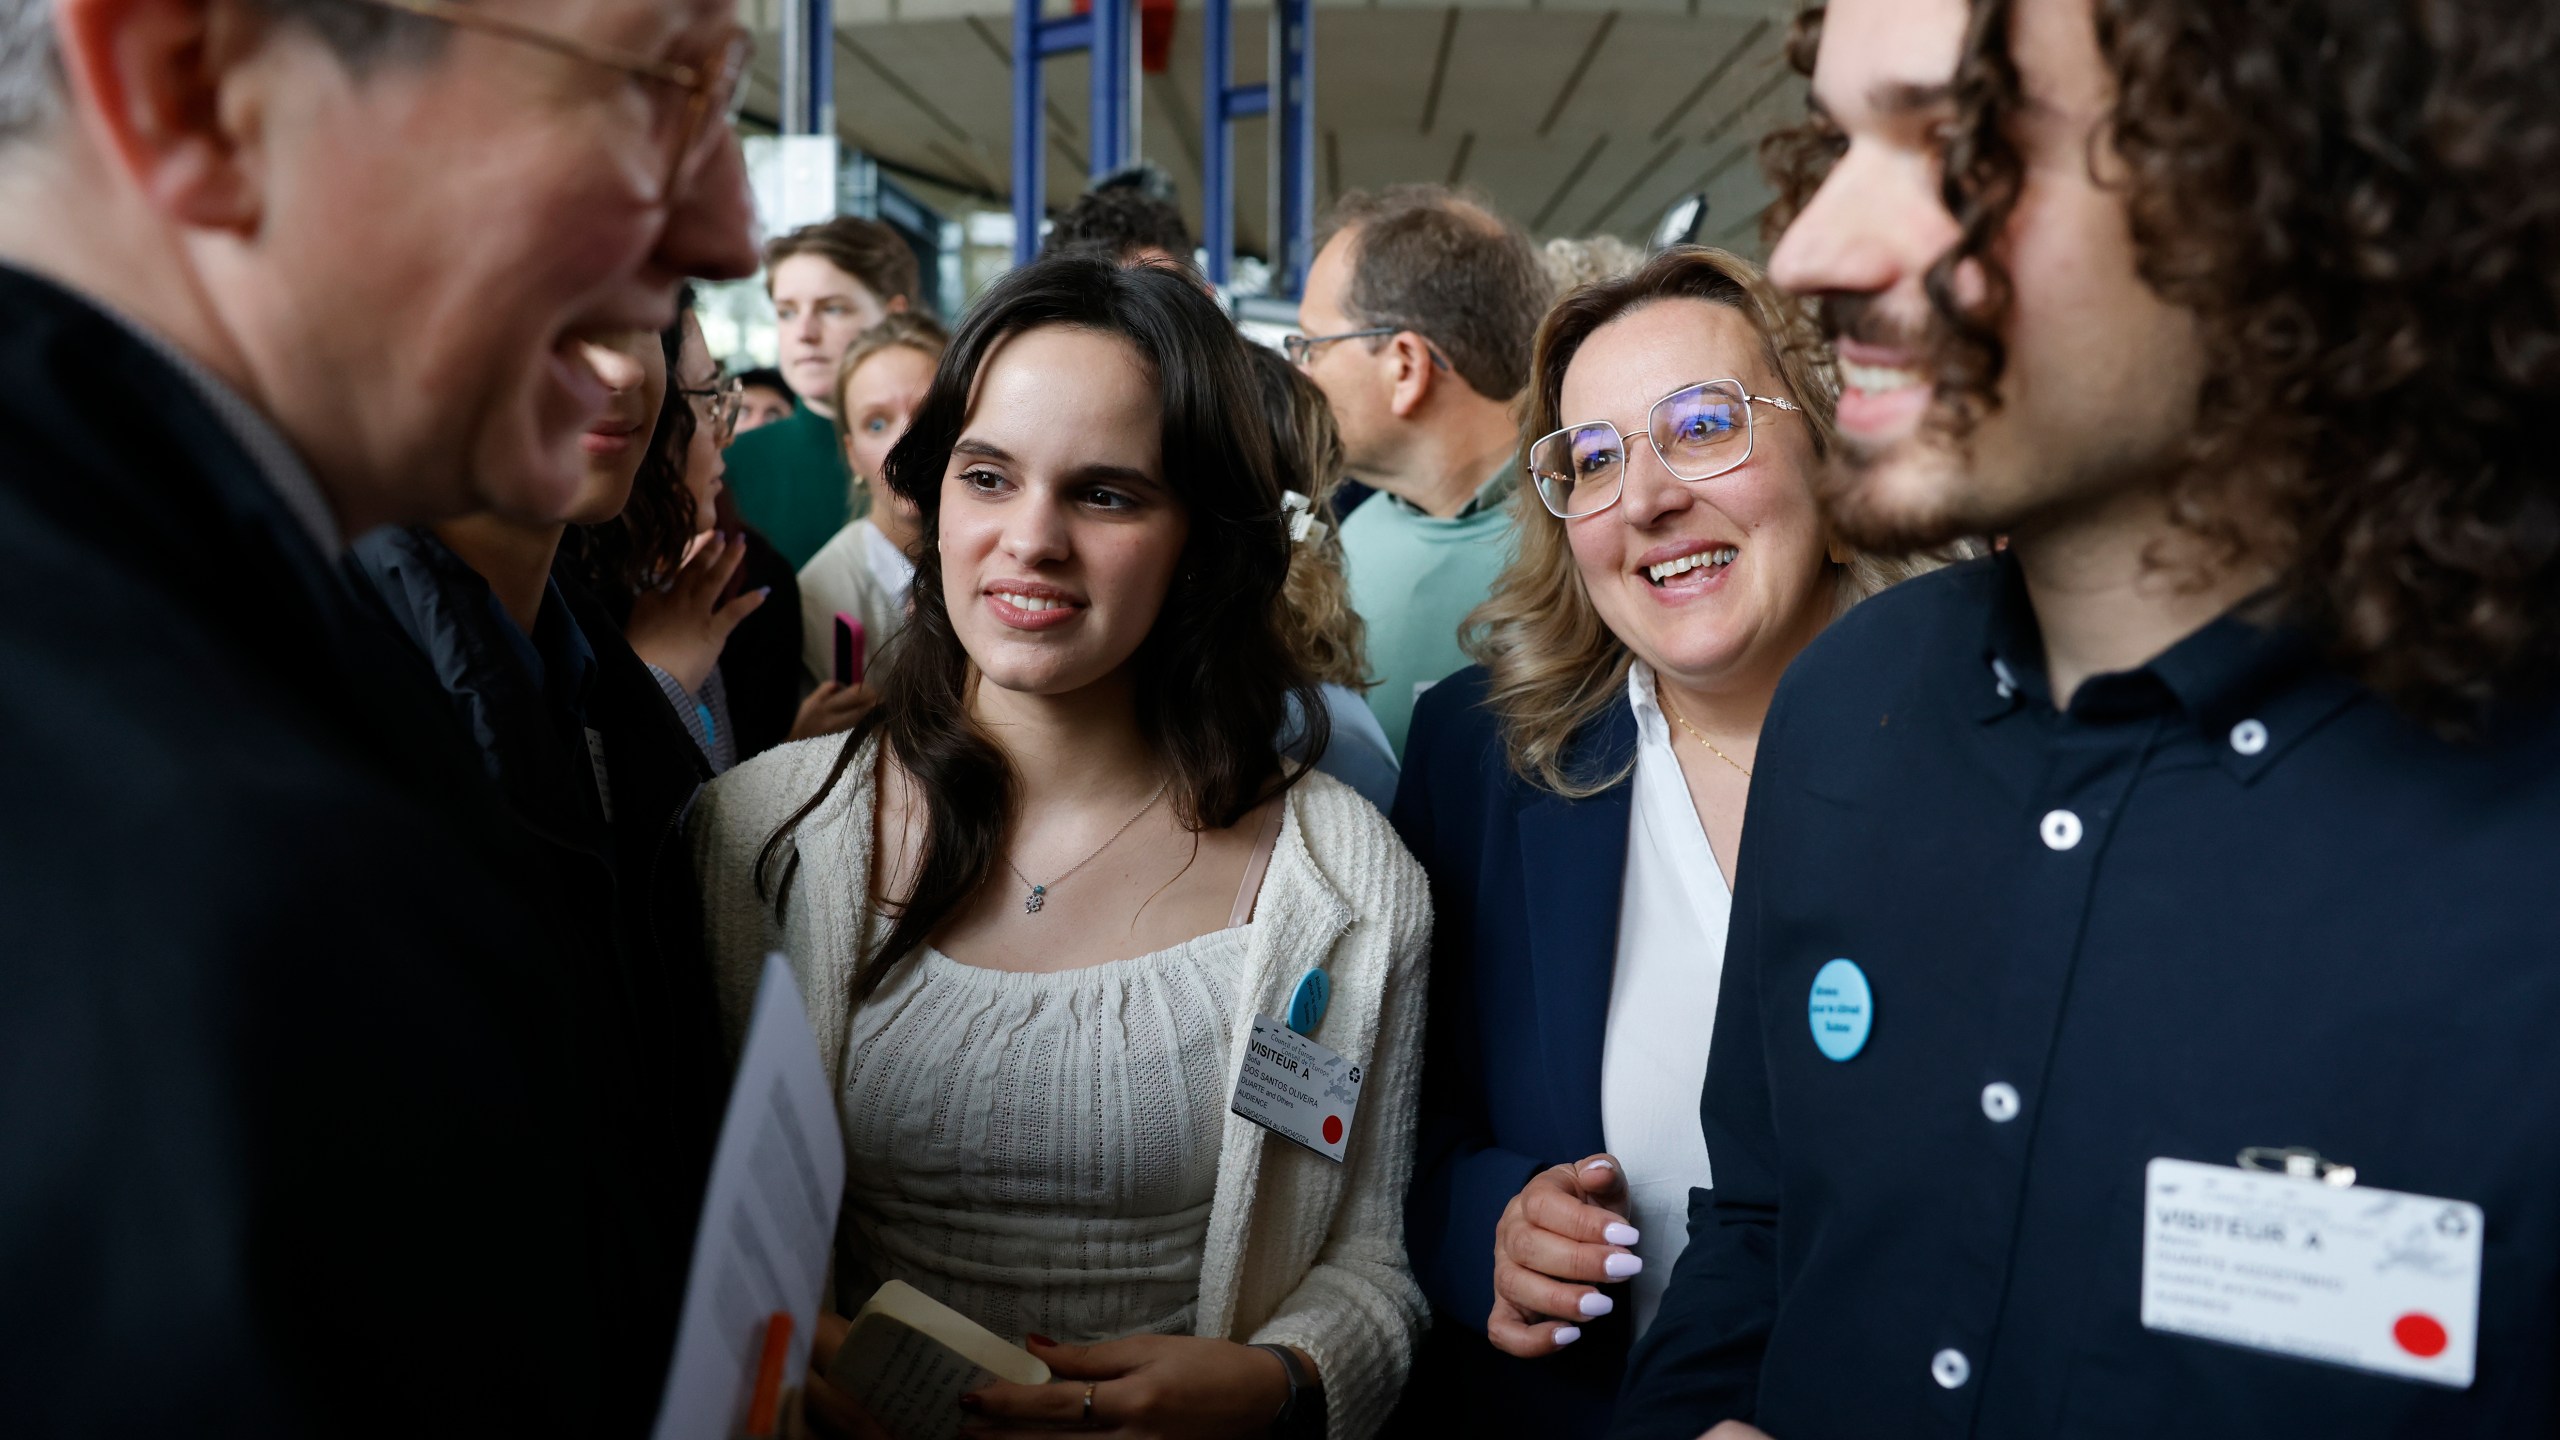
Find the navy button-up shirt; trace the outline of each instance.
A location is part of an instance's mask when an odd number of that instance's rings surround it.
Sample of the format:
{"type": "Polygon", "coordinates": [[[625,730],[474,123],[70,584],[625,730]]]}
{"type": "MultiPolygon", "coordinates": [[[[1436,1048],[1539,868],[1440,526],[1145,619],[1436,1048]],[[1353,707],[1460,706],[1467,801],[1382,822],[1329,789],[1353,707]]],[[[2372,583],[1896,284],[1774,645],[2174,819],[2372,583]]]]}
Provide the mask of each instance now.
{"type": "Polygon", "coordinates": [[[1717,1186],[1631,1369],[1614,1436],[1689,1440],[1718,1418],[1750,1418],[1780,1440],[1892,1436],[2515,1436],[2560,1431],[2560,723],[2546,708],[2509,716],[2488,742],[2450,745],[2315,659],[2299,638],[2225,617],[2135,671],[2090,679],[2061,713],[2051,706],[2034,619],[2012,562],[2001,556],[1904,584],[1845,616],[1790,669],[1768,718],[1751,796],[1703,1114],[1717,1186]],[[2476,1382],[2455,1389],[2145,1329],[2140,1320],[2145,1165],[2158,1156],[2229,1166],[2245,1148],[2295,1145],[2355,1168],[2364,1185],[2478,1203],[2486,1213],[2476,1382]],[[1845,1063],[1817,1049],[1807,1009],[1815,972],[1838,956],[1855,960],[1872,986],[1872,1033],[1845,1063]]]}

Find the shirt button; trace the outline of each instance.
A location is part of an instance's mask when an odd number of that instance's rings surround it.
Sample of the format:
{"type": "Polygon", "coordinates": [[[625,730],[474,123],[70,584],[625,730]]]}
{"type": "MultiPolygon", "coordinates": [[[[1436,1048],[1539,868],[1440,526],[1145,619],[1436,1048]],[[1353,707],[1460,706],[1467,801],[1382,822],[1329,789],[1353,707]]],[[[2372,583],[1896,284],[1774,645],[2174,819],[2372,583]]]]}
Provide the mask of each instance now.
{"type": "Polygon", "coordinates": [[[2229,736],[2229,742],[2234,751],[2243,756],[2254,756],[2264,751],[2269,739],[2269,733],[2266,726],[2256,718],[2242,720],[2231,729],[2229,736]]]}
{"type": "Polygon", "coordinates": [[[1984,1114],[1993,1122],[2006,1122],[2015,1118],[2021,1107],[2021,1098],[2015,1087],[2005,1082],[1994,1082],[1984,1087],[1981,1093],[1981,1104],[1984,1114]]]}
{"type": "Polygon", "coordinates": [[[1930,1366],[1932,1378],[1943,1388],[1951,1391],[1963,1387],[1970,1379],[1970,1361],[1961,1351],[1951,1348],[1939,1350],[1933,1358],[1930,1366]]]}
{"type": "Polygon", "coordinates": [[[2040,834],[2044,843],[2054,851],[2068,851],[2078,844],[2082,836],[2083,827],[2079,816],[2066,809],[2056,809],[2047,813],[2040,823],[2040,834]]]}

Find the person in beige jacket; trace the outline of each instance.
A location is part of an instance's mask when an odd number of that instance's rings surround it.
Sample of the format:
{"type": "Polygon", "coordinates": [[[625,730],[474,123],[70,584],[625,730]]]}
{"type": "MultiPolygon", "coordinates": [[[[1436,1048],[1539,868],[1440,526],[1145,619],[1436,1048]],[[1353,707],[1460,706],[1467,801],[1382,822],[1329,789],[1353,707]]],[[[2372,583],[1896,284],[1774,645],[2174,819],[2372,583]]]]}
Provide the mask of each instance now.
{"type": "MultiPolygon", "coordinates": [[[[962,1401],[987,1434],[1079,1427],[1147,1437],[1372,1436],[1394,1404],[1426,1313],[1403,1250],[1402,1207],[1413,1150],[1430,915],[1425,878],[1378,812],[1341,784],[1282,758],[1274,743],[1292,696],[1320,720],[1324,710],[1275,623],[1292,547],[1269,438],[1237,337],[1211,301],[1173,275],[1062,257],[1009,274],[972,310],[886,475],[925,515],[910,631],[879,673],[880,707],[848,736],[785,746],[706,789],[691,821],[711,955],[733,1037],[742,1027],[763,953],[782,950],[799,978],[838,1097],[849,1161],[834,1299],[848,1312],[880,1281],[902,1279],[1039,1355],[1059,1378],[1045,1386],[990,1384],[962,1401]],[[1339,1162],[1231,1112],[1256,1016],[1297,1023],[1361,1075],[1339,1162]],[[1329,987],[1320,1016],[1295,1000],[1329,987]]],[[[853,1436],[876,1434],[851,1400],[812,1375],[812,1417],[853,1436]]],[[[818,1369],[842,1331],[822,1322],[818,1369]]]]}

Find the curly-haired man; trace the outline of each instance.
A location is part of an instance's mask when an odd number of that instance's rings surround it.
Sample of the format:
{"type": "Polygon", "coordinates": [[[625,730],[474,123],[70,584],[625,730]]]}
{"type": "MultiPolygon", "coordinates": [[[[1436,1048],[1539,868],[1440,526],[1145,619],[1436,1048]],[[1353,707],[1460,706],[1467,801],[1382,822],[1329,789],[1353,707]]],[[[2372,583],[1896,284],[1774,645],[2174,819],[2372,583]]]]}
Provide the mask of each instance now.
{"type": "Polygon", "coordinates": [[[1717,1186],[1635,1357],[1613,1435],[1654,1440],[1883,1435],[2506,1436],[2560,1431],[2560,912],[2544,888],[2560,862],[2560,724],[2551,702],[2560,590],[2560,188],[2560,31],[2545,0],[2425,5],[2336,0],[1837,0],[1798,27],[1813,118],[1771,147],[1782,196],[1773,274],[1818,304],[1838,344],[1844,453],[1824,488],[1844,538],[1890,548],[2002,535],[2000,554],[1901,586],[1839,621],[1790,671],[1765,728],[1702,1113],[1717,1186]]]}

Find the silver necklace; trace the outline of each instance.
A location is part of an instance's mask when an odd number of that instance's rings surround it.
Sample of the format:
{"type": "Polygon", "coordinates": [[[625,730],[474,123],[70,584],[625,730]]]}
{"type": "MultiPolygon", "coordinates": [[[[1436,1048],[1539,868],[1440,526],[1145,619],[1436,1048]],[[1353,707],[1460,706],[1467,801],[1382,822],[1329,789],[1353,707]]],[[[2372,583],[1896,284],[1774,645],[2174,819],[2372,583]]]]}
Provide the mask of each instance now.
{"type": "Polygon", "coordinates": [[[1046,884],[1034,882],[1015,865],[1008,854],[1006,864],[1018,880],[1028,888],[1022,906],[1026,914],[1036,914],[1043,910],[1047,893],[1100,856],[1158,804],[1170,787],[1169,777],[1141,809],[1135,813],[1094,850],[1046,884]]]}

